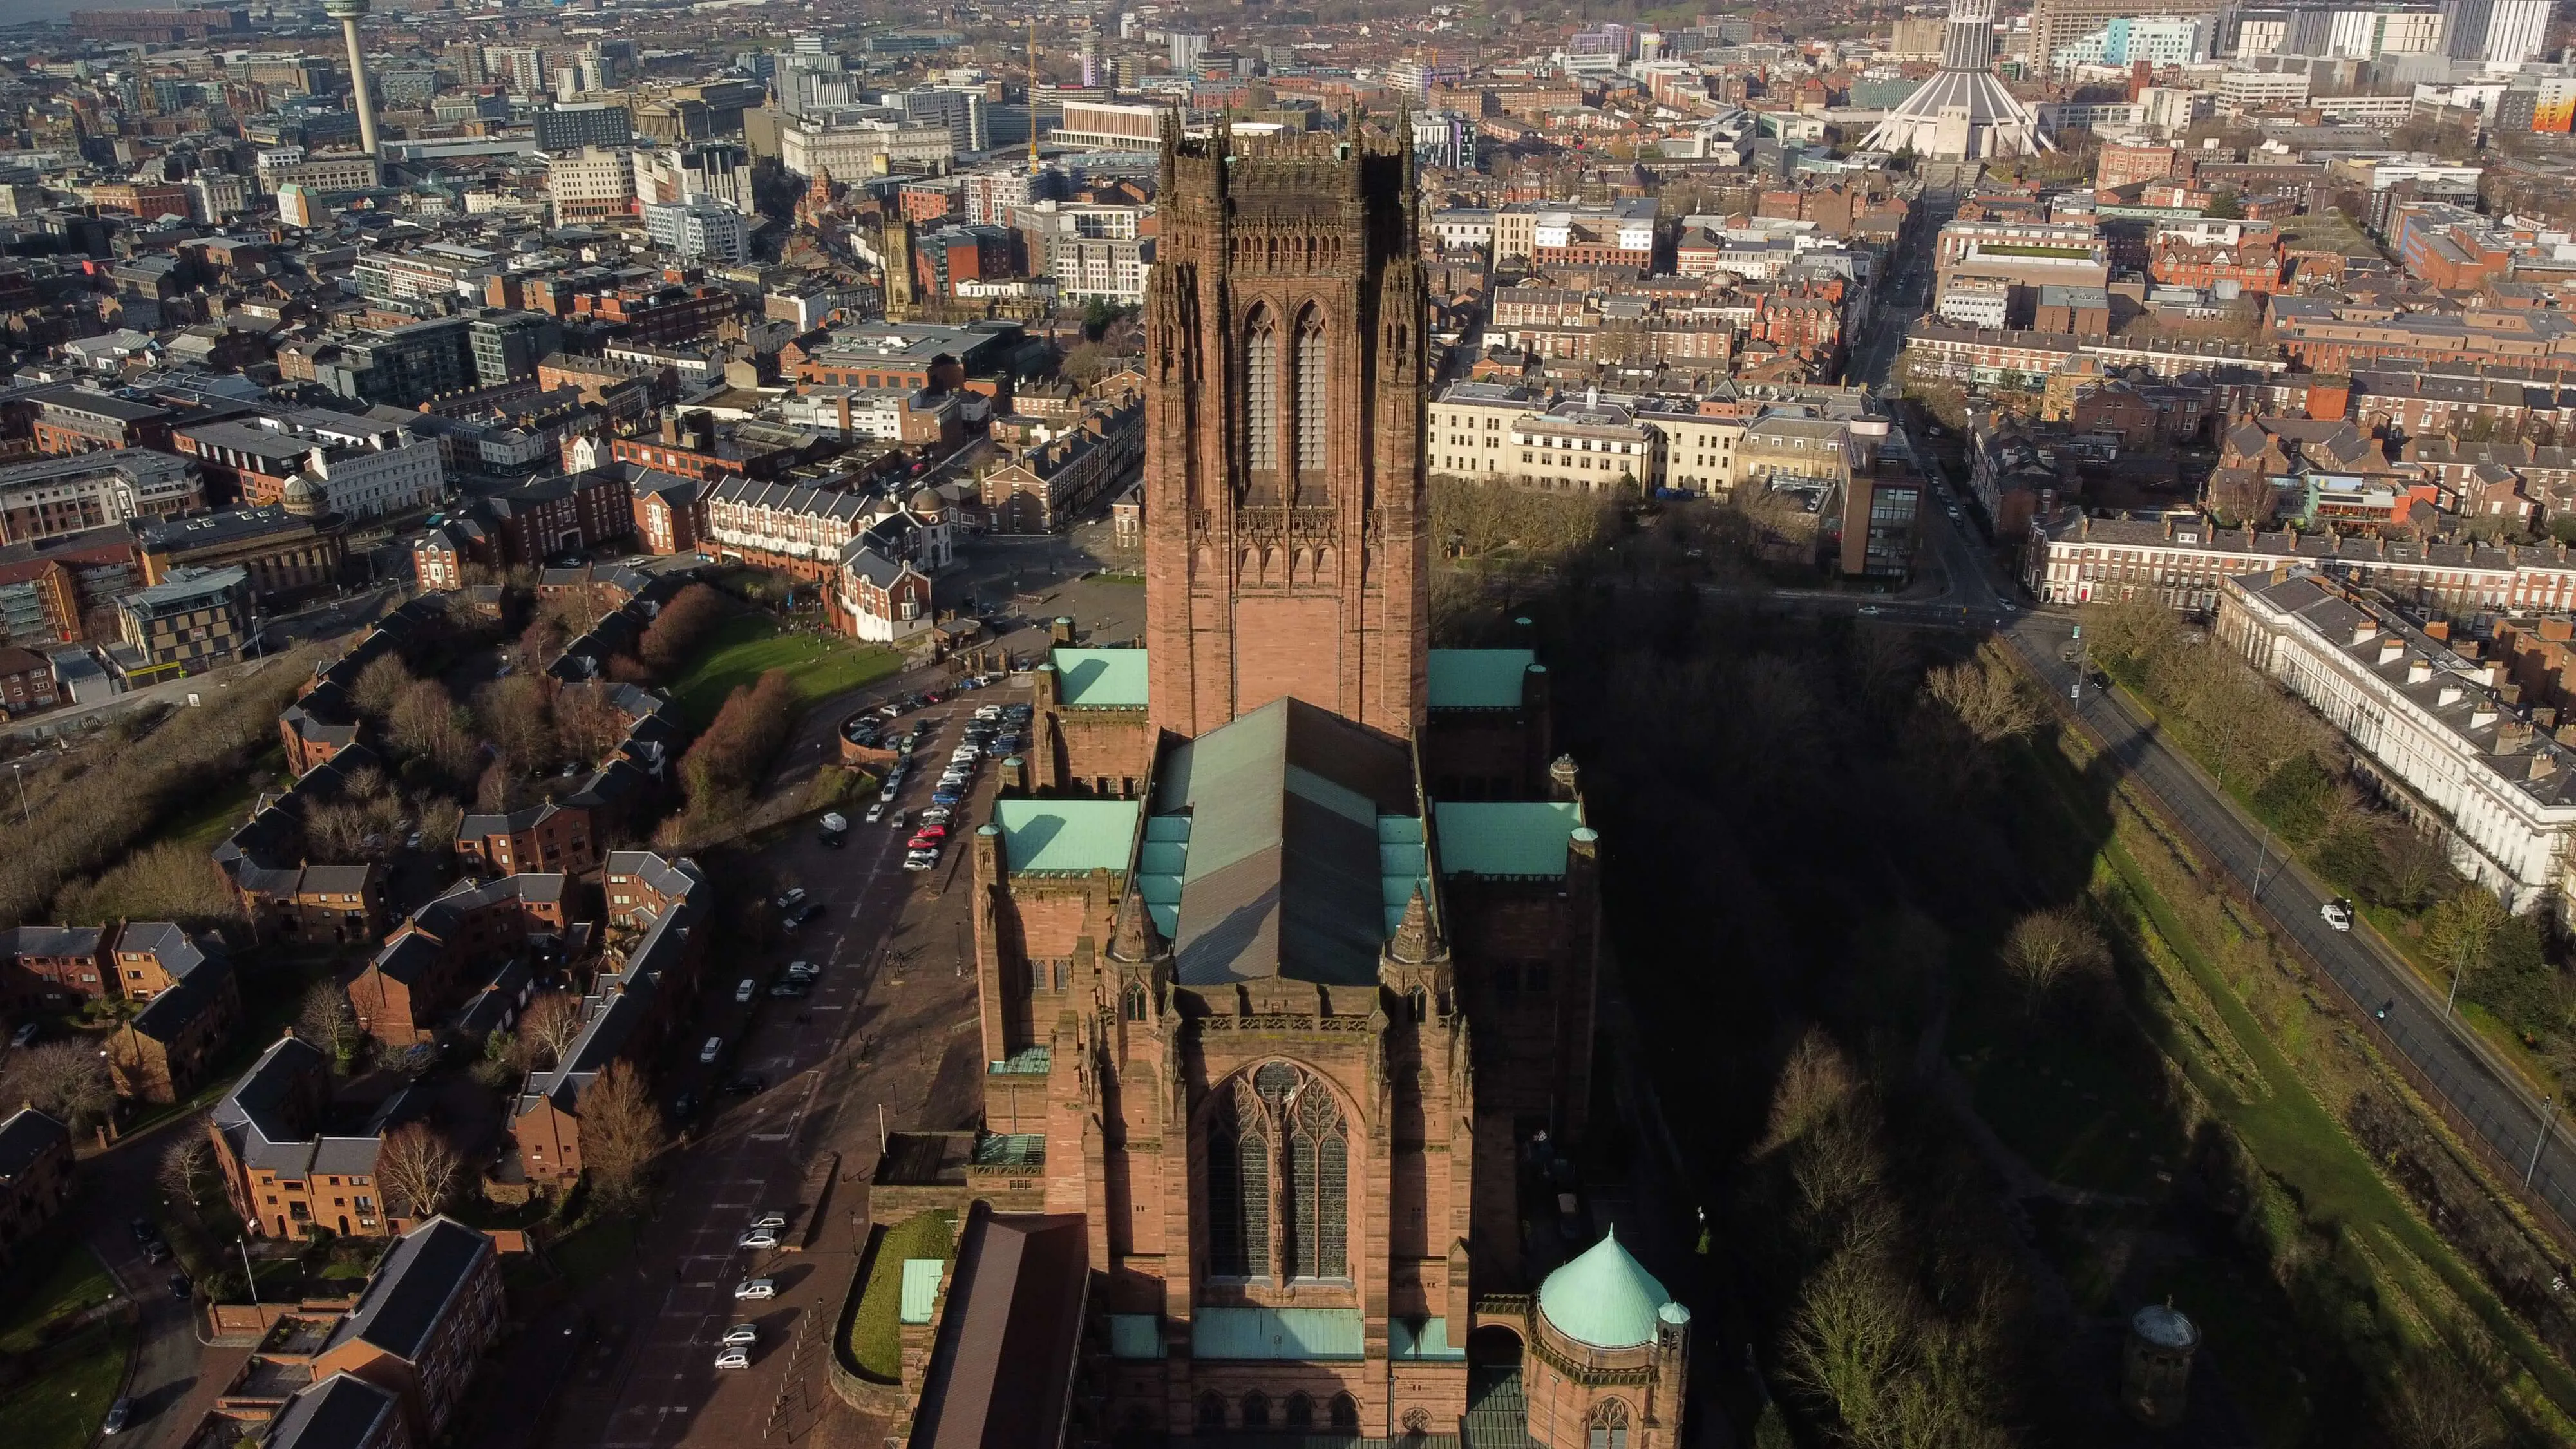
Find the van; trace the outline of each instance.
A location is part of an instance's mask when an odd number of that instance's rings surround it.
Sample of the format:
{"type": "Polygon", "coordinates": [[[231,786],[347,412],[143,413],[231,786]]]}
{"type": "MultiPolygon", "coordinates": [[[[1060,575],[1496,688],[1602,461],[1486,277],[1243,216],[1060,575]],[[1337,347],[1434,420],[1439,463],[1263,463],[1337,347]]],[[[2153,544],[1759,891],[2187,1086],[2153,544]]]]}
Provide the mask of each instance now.
{"type": "Polygon", "coordinates": [[[724,1041],[720,1036],[712,1036],[704,1044],[699,1055],[700,1064],[713,1065],[723,1053],[724,1041]]]}
{"type": "Polygon", "coordinates": [[[734,993],[734,998],[738,1004],[748,1004],[755,998],[758,988],[757,981],[746,977],[738,985],[734,993]]]}

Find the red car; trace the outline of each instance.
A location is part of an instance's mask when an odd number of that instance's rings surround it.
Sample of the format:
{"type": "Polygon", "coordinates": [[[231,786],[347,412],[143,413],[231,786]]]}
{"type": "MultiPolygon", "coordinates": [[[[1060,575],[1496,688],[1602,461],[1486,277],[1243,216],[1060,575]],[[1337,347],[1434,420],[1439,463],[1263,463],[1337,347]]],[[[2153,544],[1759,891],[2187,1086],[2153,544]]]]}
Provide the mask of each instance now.
{"type": "Polygon", "coordinates": [[[945,824],[929,823],[923,825],[918,829],[914,838],[917,841],[934,841],[943,839],[948,832],[945,824]]]}

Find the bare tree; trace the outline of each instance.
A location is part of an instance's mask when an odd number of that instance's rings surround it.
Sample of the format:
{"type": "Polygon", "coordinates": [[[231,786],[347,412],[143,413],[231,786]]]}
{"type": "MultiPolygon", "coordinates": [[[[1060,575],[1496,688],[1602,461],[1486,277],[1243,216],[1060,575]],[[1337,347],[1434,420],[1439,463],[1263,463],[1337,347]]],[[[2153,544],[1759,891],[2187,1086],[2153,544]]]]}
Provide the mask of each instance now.
{"type": "Polygon", "coordinates": [[[553,991],[536,996],[520,1019],[519,1029],[523,1065],[530,1070],[547,1070],[560,1063],[583,1029],[584,1023],[579,994],[569,991],[553,991]]]}
{"type": "Polygon", "coordinates": [[[607,689],[587,684],[561,689],[555,700],[554,720],[561,750],[575,760],[599,761],[623,740],[630,725],[626,715],[609,699],[607,689]]]}
{"type": "Polygon", "coordinates": [[[476,751],[470,715],[456,705],[444,687],[434,680],[416,680],[403,689],[388,719],[389,738],[397,748],[422,758],[450,778],[464,775],[476,751]]]}
{"type": "Polygon", "coordinates": [[[2505,1441],[2503,1430],[2487,1394],[2466,1373],[2449,1364],[2430,1363],[2418,1358],[2406,1364],[2386,1402],[2382,1414],[2394,1440],[2413,1449],[2488,1449],[2505,1441]]]}
{"type": "Polygon", "coordinates": [[[619,1059],[603,1070],[580,1099],[580,1147],[596,1205],[611,1212],[627,1212],[641,1206],[646,1194],[650,1165],[666,1144],[662,1117],[639,1070],[619,1059]]]}
{"type": "Polygon", "coordinates": [[[297,1021],[297,1033],[330,1056],[344,1068],[355,1053],[359,1037],[356,1017],[345,992],[338,982],[326,979],[315,983],[306,993],[302,1001],[297,1021]]]}
{"type": "Polygon", "coordinates": [[[369,662],[359,673],[352,687],[351,701],[362,713],[378,718],[389,716],[402,695],[415,680],[403,662],[397,655],[388,653],[369,662]]]}
{"type": "Polygon", "coordinates": [[[2034,1004],[2072,972],[2106,970],[2110,960],[2108,947],[2082,907],[2066,905],[2027,914],[2012,927],[2003,945],[2001,959],[2034,1004]]]}
{"type": "Polygon", "coordinates": [[[463,1157],[447,1139],[421,1122],[410,1122],[383,1137],[375,1168],[389,1209],[406,1217],[425,1218],[446,1208],[455,1193],[465,1165],[463,1157]]]}
{"type": "Polygon", "coordinates": [[[419,801],[417,808],[418,831],[422,838],[422,849],[443,853],[452,848],[462,819],[462,808],[454,801],[443,796],[429,796],[419,801]]]}
{"type": "Polygon", "coordinates": [[[540,673],[519,673],[486,684],[476,697],[475,716],[484,736],[504,756],[524,769],[544,766],[555,754],[555,726],[552,716],[552,681],[540,673]]]}
{"type": "Polygon", "coordinates": [[[106,1119],[117,1100],[108,1063],[97,1048],[80,1041],[54,1041],[17,1051],[5,1076],[0,1076],[0,1100],[30,1105],[79,1131],[106,1119]]]}
{"type": "Polygon", "coordinates": [[[184,1198],[192,1208],[200,1204],[202,1194],[210,1184],[215,1167],[214,1154],[203,1116],[190,1120],[174,1133],[161,1158],[157,1175],[158,1184],[173,1198],[184,1198]]]}
{"type": "Polygon", "coordinates": [[[2380,854],[2393,898],[2392,904],[2409,911],[2422,908],[2452,869],[2447,854],[2440,841],[2420,830],[2400,825],[2389,830],[2381,837],[2380,854]]]}
{"type": "Polygon", "coordinates": [[[1988,642],[1972,660],[1931,670],[1924,681],[1928,697],[1949,711],[1976,741],[1991,746],[2021,737],[2037,727],[2042,713],[2012,668],[1997,653],[1998,646],[1988,642]]]}

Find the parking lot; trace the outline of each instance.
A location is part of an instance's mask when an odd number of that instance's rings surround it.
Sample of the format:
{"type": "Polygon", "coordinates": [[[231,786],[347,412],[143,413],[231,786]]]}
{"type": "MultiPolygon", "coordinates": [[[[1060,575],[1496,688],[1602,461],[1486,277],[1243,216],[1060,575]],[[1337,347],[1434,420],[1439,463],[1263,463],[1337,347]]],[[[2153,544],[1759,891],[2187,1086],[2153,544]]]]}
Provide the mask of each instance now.
{"type": "Polygon", "coordinates": [[[864,1238],[866,1185],[883,1125],[890,1129],[971,1127],[976,1117],[982,1050],[974,1032],[973,979],[963,971],[967,893],[952,888],[963,835],[985,816],[999,770],[988,760],[974,770],[934,869],[903,869],[915,824],[977,705],[1027,701],[1027,691],[1000,687],[966,693],[903,715],[888,731],[932,722],[887,812],[906,811],[907,828],[864,821],[868,800],[845,808],[850,829],[836,848],[805,824],[764,850],[760,861],[778,890],[802,889],[817,918],[767,948],[717,942],[709,954],[705,1010],[677,1045],[661,1086],[666,1101],[690,1093],[697,1113],[666,1169],[668,1193],[625,1266],[587,1292],[594,1336],[566,1390],[557,1442],[625,1449],[801,1436],[819,1425],[846,1434],[852,1418],[831,1396],[826,1376],[831,1336],[864,1238]],[[719,1340],[737,1323],[757,1329],[745,1368],[718,1369],[719,1340]],[[787,1218],[777,1250],[740,1246],[746,1227],[769,1211],[787,1218]],[[814,968],[811,994],[786,998],[770,992],[800,960],[814,968]],[[775,1297],[737,1299],[739,1283],[765,1277],[775,1297]],[[725,1043],[715,1062],[700,1062],[700,1045],[712,1035],[725,1043]],[[749,1002],[735,999],[744,980],[755,983],[749,1002]]]}

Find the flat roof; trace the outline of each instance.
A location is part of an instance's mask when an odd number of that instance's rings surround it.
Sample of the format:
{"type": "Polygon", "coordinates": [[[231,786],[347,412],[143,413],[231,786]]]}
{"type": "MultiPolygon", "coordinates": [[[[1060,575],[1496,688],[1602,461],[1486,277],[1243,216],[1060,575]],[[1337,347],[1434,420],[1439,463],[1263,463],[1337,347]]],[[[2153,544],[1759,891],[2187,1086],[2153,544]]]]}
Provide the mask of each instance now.
{"type": "Polygon", "coordinates": [[[1012,872],[1047,871],[1127,870],[1141,802],[1133,800],[1077,800],[1001,799],[994,803],[993,823],[1002,831],[1006,869],[1012,872]]]}
{"type": "Polygon", "coordinates": [[[1137,648],[1055,648],[1050,657],[1059,677],[1059,698],[1069,707],[1143,707],[1148,703],[1147,651],[1137,648]]]}
{"type": "Polygon", "coordinates": [[[1438,802],[1434,807],[1439,861],[1444,877],[1470,872],[1483,876],[1518,877],[1557,877],[1565,874],[1567,840],[1584,824],[1579,805],[1572,802],[1438,802]]]}
{"type": "Polygon", "coordinates": [[[1517,709],[1522,703],[1526,674],[1536,662],[1534,651],[1523,649],[1435,649],[1428,651],[1427,678],[1427,703],[1432,709],[1457,708],[1517,709]]]}

